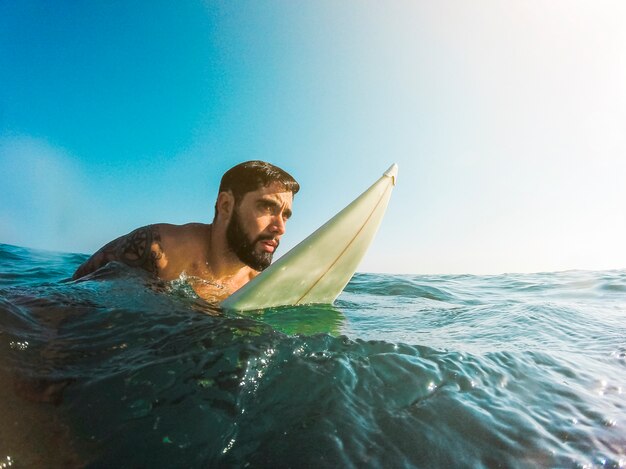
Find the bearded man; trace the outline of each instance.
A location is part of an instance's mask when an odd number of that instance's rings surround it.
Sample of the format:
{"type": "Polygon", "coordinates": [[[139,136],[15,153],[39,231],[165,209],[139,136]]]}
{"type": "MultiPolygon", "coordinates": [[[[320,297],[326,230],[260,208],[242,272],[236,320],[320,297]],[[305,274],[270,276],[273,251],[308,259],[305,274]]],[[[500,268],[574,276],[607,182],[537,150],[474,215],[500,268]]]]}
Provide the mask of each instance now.
{"type": "Polygon", "coordinates": [[[263,161],[249,161],[233,167],[222,176],[215,208],[215,215],[212,224],[191,223],[185,225],[155,224],[140,228],[105,245],[76,270],[72,278],[77,279],[89,274],[111,261],[116,261],[148,271],[164,281],[186,278],[200,297],[214,301],[226,298],[269,266],[291,215],[293,198],[299,189],[299,185],[294,178],[282,169],[263,161]]]}

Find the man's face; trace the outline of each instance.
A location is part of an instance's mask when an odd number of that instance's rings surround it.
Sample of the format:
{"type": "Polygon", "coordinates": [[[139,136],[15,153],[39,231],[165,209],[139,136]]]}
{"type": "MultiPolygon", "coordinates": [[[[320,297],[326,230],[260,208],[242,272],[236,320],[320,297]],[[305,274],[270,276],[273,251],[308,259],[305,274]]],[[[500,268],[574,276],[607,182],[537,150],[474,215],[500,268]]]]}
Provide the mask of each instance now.
{"type": "Polygon", "coordinates": [[[227,228],[226,236],[230,248],[243,263],[258,271],[262,271],[270,265],[275,251],[285,230],[286,221],[291,217],[293,196],[292,192],[286,191],[278,182],[245,194],[239,204],[235,206],[227,228]]]}

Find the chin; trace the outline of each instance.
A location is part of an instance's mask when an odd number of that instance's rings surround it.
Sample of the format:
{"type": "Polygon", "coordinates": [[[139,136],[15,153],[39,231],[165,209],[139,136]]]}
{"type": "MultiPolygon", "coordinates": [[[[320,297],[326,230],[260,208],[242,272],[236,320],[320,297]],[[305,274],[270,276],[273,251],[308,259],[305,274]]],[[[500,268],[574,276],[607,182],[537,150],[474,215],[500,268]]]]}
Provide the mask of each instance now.
{"type": "Polygon", "coordinates": [[[270,266],[272,262],[273,253],[264,252],[254,260],[256,261],[254,266],[250,266],[255,270],[261,272],[270,266]]]}

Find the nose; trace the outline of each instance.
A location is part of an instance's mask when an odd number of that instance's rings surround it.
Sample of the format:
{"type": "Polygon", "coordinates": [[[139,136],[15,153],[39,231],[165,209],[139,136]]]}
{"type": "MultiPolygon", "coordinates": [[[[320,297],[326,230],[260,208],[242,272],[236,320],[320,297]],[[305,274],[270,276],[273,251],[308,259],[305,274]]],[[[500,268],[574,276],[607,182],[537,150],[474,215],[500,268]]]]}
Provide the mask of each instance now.
{"type": "Polygon", "coordinates": [[[285,233],[286,229],[286,222],[282,216],[281,214],[280,214],[273,217],[272,223],[270,228],[271,228],[272,233],[276,235],[281,236],[285,233]]]}

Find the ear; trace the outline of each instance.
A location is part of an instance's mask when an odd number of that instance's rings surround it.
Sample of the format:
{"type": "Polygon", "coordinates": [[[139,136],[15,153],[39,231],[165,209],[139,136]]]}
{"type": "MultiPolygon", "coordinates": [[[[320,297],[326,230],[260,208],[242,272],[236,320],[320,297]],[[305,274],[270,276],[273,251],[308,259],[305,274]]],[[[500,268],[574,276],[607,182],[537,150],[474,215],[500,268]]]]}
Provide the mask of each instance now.
{"type": "Polygon", "coordinates": [[[229,191],[227,192],[219,192],[217,200],[216,205],[218,212],[219,218],[220,218],[226,221],[230,220],[235,204],[235,200],[233,194],[229,191]]]}

